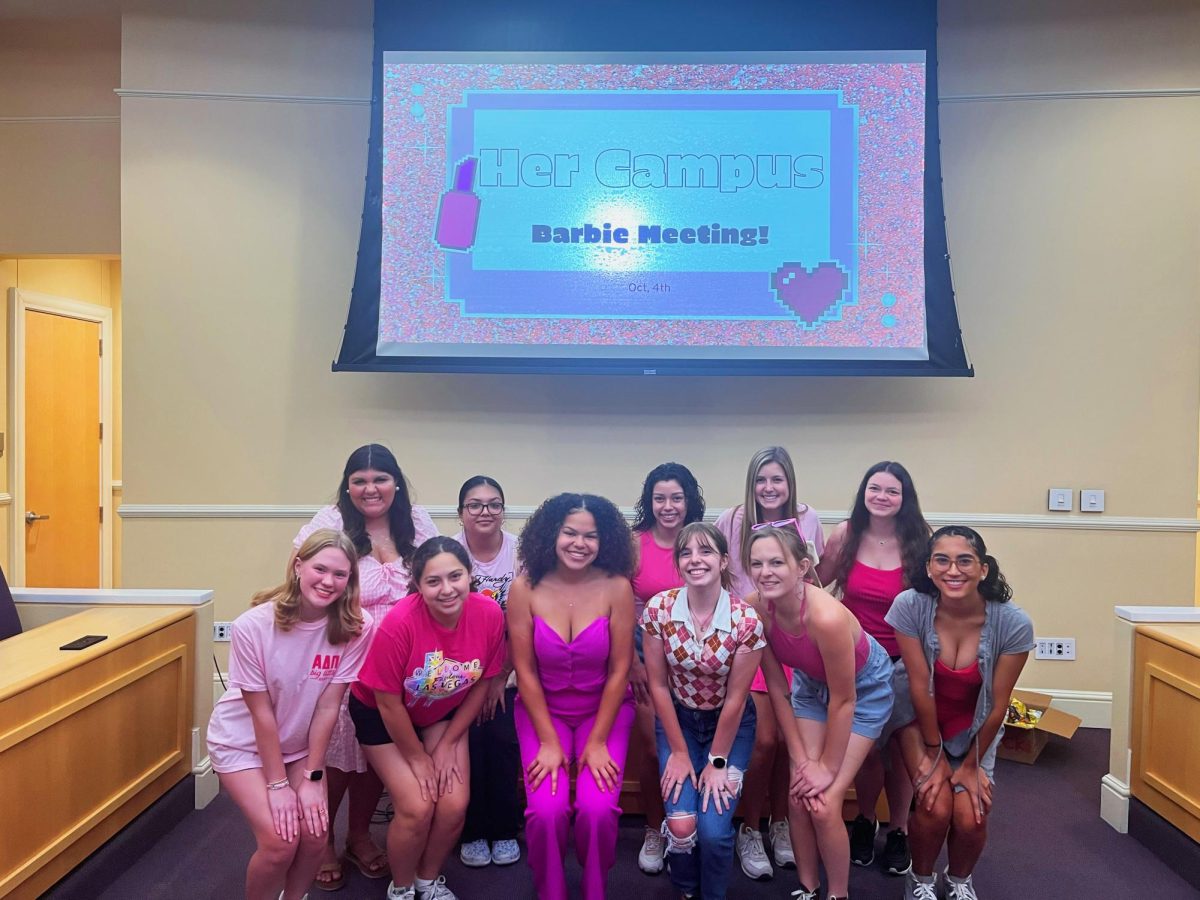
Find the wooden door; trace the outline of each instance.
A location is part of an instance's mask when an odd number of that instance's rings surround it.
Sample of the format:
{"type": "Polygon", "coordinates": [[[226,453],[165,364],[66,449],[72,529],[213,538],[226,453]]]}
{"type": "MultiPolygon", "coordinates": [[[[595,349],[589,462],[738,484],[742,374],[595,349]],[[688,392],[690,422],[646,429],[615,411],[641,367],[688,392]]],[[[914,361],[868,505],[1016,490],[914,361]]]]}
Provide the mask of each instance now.
{"type": "Polygon", "coordinates": [[[25,310],[25,505],[15,526],[25,528],[25,584],[38,587],[100,587],[101,566],[101,345],[101,323],[41,311],[25,310]]]}

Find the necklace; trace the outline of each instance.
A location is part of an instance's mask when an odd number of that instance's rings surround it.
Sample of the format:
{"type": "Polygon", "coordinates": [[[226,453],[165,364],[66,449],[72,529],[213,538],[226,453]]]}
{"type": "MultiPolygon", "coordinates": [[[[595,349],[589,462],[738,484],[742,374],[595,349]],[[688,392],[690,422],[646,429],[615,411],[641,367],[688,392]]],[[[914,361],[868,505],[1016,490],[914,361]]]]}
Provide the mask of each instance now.
{"type": "Polygon", "coordinates": [[[714,619],[716,610],[714,609],[708,614],[707,618],[702,620],[693,613],[691,615],[692,622],[696,632],[697,637],[704,635],[708,630],[714,619]]]}

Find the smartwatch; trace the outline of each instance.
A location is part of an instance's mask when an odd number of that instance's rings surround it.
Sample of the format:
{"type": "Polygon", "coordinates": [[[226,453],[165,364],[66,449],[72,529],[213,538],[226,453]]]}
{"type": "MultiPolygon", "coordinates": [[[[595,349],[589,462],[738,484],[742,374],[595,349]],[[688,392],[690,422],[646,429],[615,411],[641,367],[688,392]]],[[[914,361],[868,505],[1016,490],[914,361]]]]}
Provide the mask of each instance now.
{"type": "Polygon", "coordinates": [[[323,769],[318,769],[314,770],[303,770],[304,779],[314,782],[318,782],[323,779],[324,771],[323,769]]]}
{"type": "Polygon", "coordinates": [[[727,765],[727,757],[709,754],[708,759],[710,764],[716,769],[725,769],[727,765]]]}

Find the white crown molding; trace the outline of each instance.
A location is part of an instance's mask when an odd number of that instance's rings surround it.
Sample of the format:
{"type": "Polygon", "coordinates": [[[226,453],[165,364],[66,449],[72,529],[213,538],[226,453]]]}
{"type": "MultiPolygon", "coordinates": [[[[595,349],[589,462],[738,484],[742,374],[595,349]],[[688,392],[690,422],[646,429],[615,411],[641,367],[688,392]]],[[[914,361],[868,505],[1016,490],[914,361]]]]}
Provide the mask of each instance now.
{"type": "Polygon", "coordinates": [[[11,504],[13,499],[11,494],[7,493],[0,493],[0,506],[7,505],[11,504]]]}
{"type": "Polygon", "coordinates": [[[245,93],[116,88],[115,92],[121,99],[156,99],[287,103],[329,105],[360,106],[370,106],[370,98],[309,95],[289,95],[245,93]]]}
{"type": "Polygon", "coordinates": [[[62,116],[0,116],[0,125],[52,124],[67,123],[110,124],[119,124],[121,117],[114,115],[64,115],[62,116]]]}
{"type": "Polygon", "coordinates": [[[1100,100],[1158,98],[1178,98],[1200,96],[1200,88],[1181,88],[1177,89],[1148,89],[1034,92],[1023,93],[943,95],[938,98],[939,103],[1011,102],[1017,101],[1100,100]]]}
{"type": "MultiPolygon", "coordinates": [[[[1108,517],[1101,514],[1035,514],[1029,515],[970,513],[930,513],[925,517],[934,528],[949,524],[960,524],[982,528],[1015,528],[1177,533],[1200,533],[1200,519],[1136,517],[1108,517]]],[[[310,518],[322,507],[312,505],[229,504],[121,504],[117,512],[124,518],[177,519],[269,519],[280,518],[297,519],[310,518]]],[[[457,508],[450,505],[429,505],[423,507],[435,519],[457,519],[457,508]]],[[[535,506],[509,505],[506,514],[515,519],[527,519],[535,510],[535,506]]],[[[818,511],[822,523],[828,525],[839,523],[846,517],[844,511],[818,511]]],[[[633,508],[624,507],[620,510],[628,518],[633,519],[633,508]]],[[[714,510],[705,517],[714,520],[721,510],[714,510]]]]}

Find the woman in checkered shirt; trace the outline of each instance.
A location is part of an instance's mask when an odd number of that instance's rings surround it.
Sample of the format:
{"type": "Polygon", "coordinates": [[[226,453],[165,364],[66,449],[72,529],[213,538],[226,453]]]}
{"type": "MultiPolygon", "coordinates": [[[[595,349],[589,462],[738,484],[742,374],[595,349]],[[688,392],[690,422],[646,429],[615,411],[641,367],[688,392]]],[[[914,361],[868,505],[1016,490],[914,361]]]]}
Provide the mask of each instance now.
{"type": "Polygon", "coordinates": [[[761,620],[752,608],[729,593],[730,582],[728,545],[723,535],[711,524],[696,522],[682,528],[674,545],[674,560],[685,586],[659,593],[647,602],[641,620],[649,688],[657,716],[656,731],[662,794],[667,815],[662,831],[667,840],[667,861],[672,881],[685,897],[724,899],[732,867],[735,831],[733,817],[754,743],[756,709],[746,699],[765,644],[761,620]]]}

